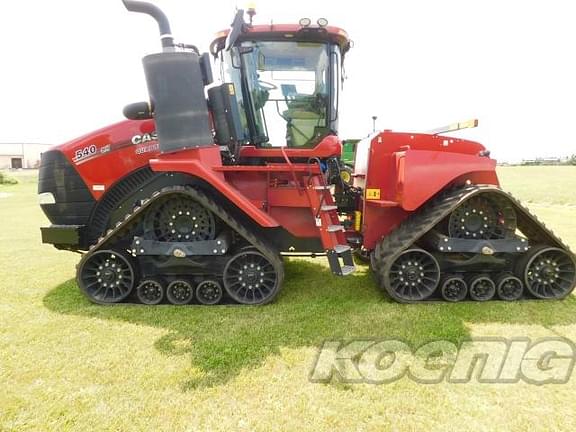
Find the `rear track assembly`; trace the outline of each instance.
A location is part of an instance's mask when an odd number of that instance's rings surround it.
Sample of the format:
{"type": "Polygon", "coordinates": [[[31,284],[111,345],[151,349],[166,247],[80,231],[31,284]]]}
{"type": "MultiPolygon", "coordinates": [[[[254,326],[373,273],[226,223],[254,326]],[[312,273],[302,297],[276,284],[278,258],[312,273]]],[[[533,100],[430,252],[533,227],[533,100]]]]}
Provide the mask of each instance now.
{"type": "Polygon", "coordinates": [[[518,201],[495,186],[485,185],[475,185],[444,192],[411,215],[392,232],[378,243],[372,254],[371,263],[380,287],[394,300],[405,303],[413,303],[425,301],[461,301],[467,298],[477,301],[485,301],[494,298],[509,301],[521,299],[561,299],[571,293],[576,283],[576,259],[567,246],[523,207],[518,201]],[[518,229],[524,237],[517,234],[518,229]]]}

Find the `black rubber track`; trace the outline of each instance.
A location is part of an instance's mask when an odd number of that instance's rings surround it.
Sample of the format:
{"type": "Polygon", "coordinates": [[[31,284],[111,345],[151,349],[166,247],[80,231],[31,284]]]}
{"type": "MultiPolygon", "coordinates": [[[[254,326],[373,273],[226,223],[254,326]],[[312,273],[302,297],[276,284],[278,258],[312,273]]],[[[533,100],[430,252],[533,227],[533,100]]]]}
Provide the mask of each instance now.
{"type": "MultiPolygon", "coordinates": [[[[116,223],[115,227],[110,229],[94,244],[89,247],[89,251],[85,253],[78,264],[78,268],[95,253],[100,250],[112,247],[121,240],[129,238],[135,227],[141,222],[146,210],[157,200],[172,194],[186,195],[196,201],[209,210],[269,260],[279,269],[277,288],[271,297],[264,301],[259,305],[271,303],[277,296],[281,290],[284,276],[282,259],[279,252],[261,240],[217,203],[201,191],[189,186],[169,186],[153,193],[150,198],[141,201],[141,205],[134,208],[131,213],[126,214],[124,220],[116,223]]],[[[95,303],[99,302],[87,296],[89,300],[95,303]]]]}
{"type": "Polygon", "coordinates": [[[508,200],[516,213],[518,229],[524,233],[531,244],[543,244],[563,249],[574,258],[573,252],[550,230],[533,215],[515,198],[494,185],[471,185],[445,191],[441,193],[407,218],[391,233],[380,240],[374,249],[371,264],[379,286],[389,297],[399,302],[405,303],[444,302],[437,298],[421,301],[409,301],[397,298],[394,293],[387,290],[384,276],[388,271],[389,265],[405,250],[411,247],[428,232],[437,225],[462,203],[475,196],[486,193],[494,194],[508,200]]]}

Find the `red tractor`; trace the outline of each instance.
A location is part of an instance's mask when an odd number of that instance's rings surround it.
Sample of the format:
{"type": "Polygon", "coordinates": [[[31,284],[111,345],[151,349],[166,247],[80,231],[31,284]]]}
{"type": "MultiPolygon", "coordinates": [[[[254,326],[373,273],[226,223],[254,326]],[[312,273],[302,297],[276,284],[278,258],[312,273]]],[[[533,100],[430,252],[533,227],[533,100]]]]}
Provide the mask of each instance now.
{"type": "Polygon", "coordinates": [[[104,304],[126,301],[153,304],[219,303],[264,304],[274,301],[284,283],[283,256],[326,256],[333,274],[345,277],[355,270],[354,253],[369,262],[381,288],[396,302],[477,300],[560,299],[570,294],[576,283],[576,259],[566,246],[513,198],[499,188],[495,162],[481,144],[438,134],[380,132],[357,144],[353,172],[341,161],[342,145],[338,135],[338,109],[342,64],[351,44],[346,32],[321,19],[316,23],[252,25],[253,10],[249,10],[250,22],[244,22],[244,12],[239,10],[230,29],[217,34],[209,53],[201,54],[195,46],[174,43],[166,16],[156,7],[146,2],[123,0],[127,10],[149,14],[159,23],[163,51],[143,58],[150,101],[127,106],[123,112],[128,119],[59,146],[43,154],[39,177],[40,205],[53,225],[42,229],[42,240],[61,249],[84,252],[77,269],[78,286],[91,301],[104,304]],[[218,65],[220,84],[213,83],[210,54],[218,65]]]}

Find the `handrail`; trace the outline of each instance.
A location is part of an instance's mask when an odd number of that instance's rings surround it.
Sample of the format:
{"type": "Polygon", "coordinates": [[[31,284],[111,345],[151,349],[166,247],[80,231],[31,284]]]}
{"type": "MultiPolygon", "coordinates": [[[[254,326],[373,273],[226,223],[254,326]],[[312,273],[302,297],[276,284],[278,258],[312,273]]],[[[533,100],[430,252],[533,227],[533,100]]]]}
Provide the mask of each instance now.
{"type": "Polygon", "coordinates": [[[302,193],[302,189],[297,179],[297,177],[293,167],[293,165],[288,156],[286,152],[284,147],[281,147],[281,152],[289,168],[291,173],[297,189],[300,194],[302,193]]]}
{"type": "MultiPolygon", "coordinates": [[[[312,157],[314,158],[309,158],[308,163],[309,166],[313,165],[309,162],[313,161],[317,163],[319,170],[319,176],[321,179],[321,184],[324,188],[328,187],[326,180],[323,173],[322,174],[321,160],[316,157],[312,157]]],[[[324,192],[321,196],[321,197],[317,211],[314,218],[318,218],[320,214],[322,206],[324,202],[325,198],[325,194],[324,192]]],[[[308,182],[308,187],[312,181],[312,173],[310,169],[309,173],[308,182]]]]}

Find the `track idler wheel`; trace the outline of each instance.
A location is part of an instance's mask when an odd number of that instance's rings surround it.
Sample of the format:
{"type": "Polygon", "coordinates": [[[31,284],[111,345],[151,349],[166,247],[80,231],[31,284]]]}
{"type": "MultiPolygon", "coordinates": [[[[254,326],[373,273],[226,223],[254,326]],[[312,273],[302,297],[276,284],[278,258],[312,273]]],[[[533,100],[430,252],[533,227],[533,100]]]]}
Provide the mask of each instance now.
{"type": "Polygon", "coordinates": [[[473,300],[482,302],[487,301],[493,298],[496,292],[496,286],[494,282],[488,275],[484,274],[479,274],[471,277],[468,284],[470,296],[473,300]]]}
{"type": "Polygon", "coordinates": [[[507,273],[503,273],[496,278],[496,292],[499,299],[507,301],[512,301],[517,300],[521,298],[523,293],[523,284],[521,280],[511,274],[507,273]]]}
{"type": "Polygon", "coordinates": [[[539,246],[531,249],[520,263],[520,274],[525,284],[527,290],[534,296],[541,299],[559,299],[563,298],[571,292],[576,284],[576,263],[573,256],[559,248],[544,246],[539,246]]]}
{"type": "Polygon", "coordinates": [[[103,250],[93,253],[87,260],[83,262],[77,273],[77,281],[83,293],[92,301],[96,303],[115,303],[123,301],[131,293],[135,283],[135,272],[129,257],[120,252],[112,250],[103,250]]]}
{"type": "Polygon", "coordinates": [[[448,233],[450,237],[465,239],[502,239],[510,237],[514,234],[516,227],[516,216],[514,211],[505,200],[497,198],[488,194],[482,194],[473,197],[463,203],[452,212],[449,218],[448,225],[448,233]]]}
{"type": "Polygon", "coordinates": [[[449,302],[458,302],[463,300],[466,298],[468,291],[468,286],[466,282],[462,277],[456,276],[449,276],[444,278],[441,284],[441,295],[443,299],[449,302]]]}
{"type": "Polygon", "coordinates": [[[141,282],[138,286],[136,292],[137,297],[140,302],[144,304],[151,305],[156,305],[162,302],[165,293],[164,290],[164,285],[160,281],[153,279],[146,279],[141,282]]]}
{"type": "Polygon", "coordinates": [[[215,238],[215,220],[213,214],[199,203],[187,196],[176,194],[175,195],[160,201],[152,206],[146,214],[144,222],[146,231],[155,239],[160,241],[175,242],[187,242],[207,240],[211,240],[215,238]]]}
{"type": "Polygon", "coordinates": [[[196,288],[196,298],[200,304],[208,305],[212,305],[216,304],[220,302],[223,296],[223,290],[221,286],[218,282],[211,280],[205,280],[200,283],[196,288]]]}
{"type": "Polygon", "coordinates": [[[272,262],[266,257],[259,252],[254,250],[244,250],[233,256],[228,262],[225,267],[223,277],[225,290],[232,299],[239,303],[252,305],[259,304],[265,304],[271,302],[279,291],[283,277],[283,271],[281,262],[276,263],[272,262]]]}
{"type": "Polygon", "coordinates": [[[182,305],[187,304],[193,299],[194,295],[194,290],[191,284],[184,280],[173,280],[168,286],[166,290],[166,295],[169,302],[175,305],[182,305]]]}
{"type": "Polygon", "coordinates": [[[400,254],[396,259],[385,265],[383,278],[385,287],[390,296],[394,299],[401,302],[409,302],[425,300],[433,294],[439,284],[440,278],[440,268],[436,259],[429,253],[421,249],[408,249],[400,254]]]}

